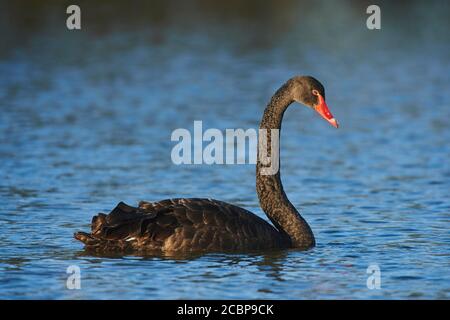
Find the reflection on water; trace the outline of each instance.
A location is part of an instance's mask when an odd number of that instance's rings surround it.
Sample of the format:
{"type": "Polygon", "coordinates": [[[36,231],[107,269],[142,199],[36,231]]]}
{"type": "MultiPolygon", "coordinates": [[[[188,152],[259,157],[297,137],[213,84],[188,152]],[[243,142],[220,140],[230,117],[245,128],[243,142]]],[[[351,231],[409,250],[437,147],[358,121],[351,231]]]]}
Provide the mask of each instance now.
{"type": "Polygon", "coordinates": [[[126,8],[119,2],[96,7],[80,1],[85,19],[82,33],[64,31],[65,17],[59,17],[59,3],[38,1],[24,11],[20,4],[2,4],[14,19],[0,19],[4,50],[0,54],[0,199],[3,207],[0,213],[0,298],[84,299],[253,298],[281,299],[332,298],[450,298],[450,251],[449,156],[450,64],[448,40],[449,23],[441,6],[449,5],[412,3],[385,4],[382,8],[382,31],[375,32],[365,29],[365,4],[359,1],[344,1],[339,3],[296,1],[213,4],[208,1],[195,1],[181,9],[165,2],[126,8]],[[196,256],[96,256],[82,250],[81,245],[71,238],[74,231],[87,228],[92,214],[111,210],[120,199],[134,205],[140,200],[157,200],[170,197],[211,197],[243,206],[262,216],[254,188],[254,166],[175,166],[170,162],[171,132],[177,128],[192,128],[194,120],[203,120],[204,128],[257,128],[264,105],[283,81],[296,74],[313,74],[326,85],[328,104],[342,126],[335,131],[308,109],[293,105],[285,114],[282,136],[282,176],[287,194],[308,220],[316,235],[318,247],[304,253],[293,250],[252,254],[212,254],[196,256]],[[382,274],[382,290],[368,290],[366,285],[368,265],[379,264],[382,274]],[[66,290],[67,266],[78,265],[82,273],[81,290],[66,290]]]}

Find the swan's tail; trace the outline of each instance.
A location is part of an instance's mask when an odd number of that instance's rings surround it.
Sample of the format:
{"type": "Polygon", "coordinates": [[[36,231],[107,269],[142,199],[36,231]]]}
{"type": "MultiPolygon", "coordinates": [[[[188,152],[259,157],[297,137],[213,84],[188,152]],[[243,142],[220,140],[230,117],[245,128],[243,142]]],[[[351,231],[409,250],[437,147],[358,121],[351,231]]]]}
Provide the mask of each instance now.
{"type": "Polygon", "coordinates": [[[74,238],[84,243],[85,247],[88,251],[109,252],[126,252],[133,249],[132,248],[129,243],[123,240],[108,240],[94,237],[90,234],[83,232],[77,232],[74,234],[74,238]]]}
{"type": "Polygon", "coordinates": [[[100,213],[92,218],[91,229],[91,233],[81,232],[77,232],[74,234],[74,238],[84,243],[87,249],[98,251],[125,251],[133,249],[132,247],[132,243],[141,232],[141,222],[145,216],[145,218],[150,218],[151,216],[134,207],[129,206],[122,202],[120,202],[108,215],[100,213]]]}

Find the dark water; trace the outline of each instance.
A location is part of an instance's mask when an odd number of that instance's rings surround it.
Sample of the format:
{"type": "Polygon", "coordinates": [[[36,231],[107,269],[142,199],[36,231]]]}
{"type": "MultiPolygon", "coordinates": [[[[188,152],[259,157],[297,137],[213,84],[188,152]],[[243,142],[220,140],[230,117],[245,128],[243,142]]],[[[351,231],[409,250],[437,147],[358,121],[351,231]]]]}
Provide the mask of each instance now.
{"type": "Polygon", "coordinates": [[[117,5],[111,9],[84,9],[83,31],[68,32],[54,2],[42,7],[35,3],[35,16],[26,18],[20,7],[9,8],[17,15],[8,29],[2,28],[7,45],[0,56],[0,204],[0,299],[109,299],[232,298],[242,299],[393,298],[450,298],[450,168],[449,164],[450,72],[448,5],[444,2],[391,5],[383,8],[382,31],[368,31],[365,27],[365,5],[359,2],[315,2],[314,6],[287,1],[281,4],[250,5],[185,6],[183,10],[161,4],[140,10],[136,4],[130,12],[117,5]],[[189,257],[98,257],[88,255],[72,237],[74,231],[87,230],[92,214],[111,210],[120,199],[134,205],[140,200],[157,200],[172,197],[210,197],[237,204],[263,216],[256,197],[253,165],[174,166],[171,161],[171,132],[177,128],[193,129],[193,120],[202,120],[204,128],[257,128],[263,109],[273,92],[287,79],[296,74],[312,74],[324,83],[330,108],[342,126],[337,131],[307,109],[294,104],[285,114],[282,136],[282,177],[287,195],[309,222],[317,238],[317,247],[304,253],[295,250],[254,254],[213,254],[189,257]],[[66,289],[66,267],[77,264],[81,270],[81,290],[66,289]],[[381,269],[381,290],[368,290],[366,268],[374,263],[381,269]]]}

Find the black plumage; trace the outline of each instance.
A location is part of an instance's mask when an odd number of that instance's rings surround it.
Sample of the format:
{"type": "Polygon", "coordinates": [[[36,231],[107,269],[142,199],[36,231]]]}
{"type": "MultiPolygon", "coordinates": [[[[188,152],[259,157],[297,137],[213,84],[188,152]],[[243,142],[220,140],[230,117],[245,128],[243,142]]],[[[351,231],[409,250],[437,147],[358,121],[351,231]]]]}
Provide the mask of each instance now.
{"type": "MultiPolygon", "coordinates": [[[[263,219],[242,208],[221,201],[210,199],[188,198],[169,199],[156,202],[140,202],[136,208],[120,202],[108,215],[100,213],[92,218],[91,233],[76,232],[74,237],[84,243],[86,248],[98,252],[186,252],[263,250],[293,247],[303,249],[315,246],[315,239],[310,227],[287,198],[282,185],[279,171],[271,175],[265,175],[261,173],[264,166],[258,157],[256,171],[256,187],[261,206],[273,224],[268,223],[263,219]]],[[[324,87],[313,77],[294,77],[285,83],[275,94],[266,108],[260,125],[260,129],[280,129],[284,112],[291,103],[297,101],[315,109],[317,98],[311,91],[318,92],[324,98],[324,87]]],[[[272,153],[270,141],[272,136],[268,135],[268,157],[272,153]]]]}
{"type": "Polygon", "coordinates": [[[141,202],[138,207],[131,207],[121,202],[107,216],[101,213],[93,217],[91,230],[91,234],[80,232],[76,233],[75,237],[91,249],[98,251],[150,251],[159,250],[171,252],[176,251],[235,251],[268,249],[288,246],[289,239],[281,237],[276,229],[264,220],[244,209],[218,200],[191,198],[187,199],[181,198],[179,199],[169,199],[154,203],[146,202],[141,202]]]}

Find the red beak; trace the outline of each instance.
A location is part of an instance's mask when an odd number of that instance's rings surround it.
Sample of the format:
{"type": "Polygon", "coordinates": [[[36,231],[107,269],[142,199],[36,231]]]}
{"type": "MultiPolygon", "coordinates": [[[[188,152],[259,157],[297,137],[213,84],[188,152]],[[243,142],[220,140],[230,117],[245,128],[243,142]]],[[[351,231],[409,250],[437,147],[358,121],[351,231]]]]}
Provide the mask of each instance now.
{"type": "Polygon", "coordinates": [[[333,126],[336,128],[339,126],[337,121],[333,116],[329,110],[324,98],[319,94],[317,94],[318,100],[319,100],[318,104],[314,107],[317,112],[326,120],[333,126]]]}

